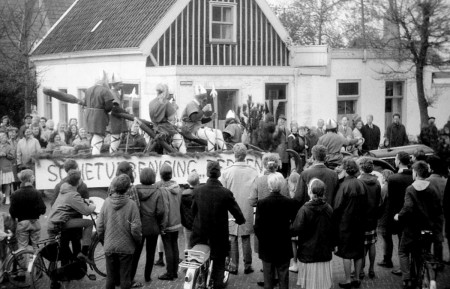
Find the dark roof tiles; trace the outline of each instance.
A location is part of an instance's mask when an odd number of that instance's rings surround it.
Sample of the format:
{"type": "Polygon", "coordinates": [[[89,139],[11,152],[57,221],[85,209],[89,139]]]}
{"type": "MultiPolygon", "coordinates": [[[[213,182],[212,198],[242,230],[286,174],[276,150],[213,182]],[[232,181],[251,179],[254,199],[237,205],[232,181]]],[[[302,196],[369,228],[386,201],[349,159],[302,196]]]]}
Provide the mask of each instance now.
{"type": "Polygon", "coordinates": [[[66,16],[41,43],[34,52],[34,55],[50,54],[57,53],[65,53],[106,49],[139,47],[143,40],[147,37],[170,8],[177,0],[79,0],[66,16]],[[92,33],[91,31],[99,21],[103,22],[92,33]]]}

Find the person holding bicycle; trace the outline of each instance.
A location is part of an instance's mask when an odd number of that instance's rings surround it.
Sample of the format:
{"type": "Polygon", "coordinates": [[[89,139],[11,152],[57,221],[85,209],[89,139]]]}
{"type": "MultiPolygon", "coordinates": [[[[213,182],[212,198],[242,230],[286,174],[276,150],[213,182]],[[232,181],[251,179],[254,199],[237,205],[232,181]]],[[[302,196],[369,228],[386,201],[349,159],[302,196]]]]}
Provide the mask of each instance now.
{"type": "Polygon", "coordinates": [[[77,257],[82,260],[90,264],[94,264],[94,262],[88,258],[88,252],[91,241],[92,233],[94,224],[92,220],[79,218],[79,214],[86,215],[92,214],[95,210],[96,206],[92,203],[86,203],[85,201],[77,191],[77,187],[81,184],[81,173],[77,170],[69,170],[67,177],[67,182],[62,184],[60,192],[52,208],[48,223],[48,228],[49,238],[55,237],[58,233],[59,227],[61,224],[63,230],[77,228],[83,228],[82,239],[82,249],[77,257]]]}
{"type": "MultiPolygon", "coordinates": [[[[433,185],[432,187],[429,181],[425,180],[428,174],[428,165],[423,161],[418,161],[412,165],[414,182],[406,190],[404,205],[400,212],[394,216],[395,220],[401,222],[404,228],[400,244],[399,252],[400,266],[402,272],[403,284],[405,289],[414,288],[413,278],[418,278],[411,271],[411,259],[420,260],[422,249],[430,249],[428,248],[421,248],[420,237],[423,230],[432,231],[434,238],[438,237],[440,232],[442,232],[443,220],[443,212],[438,193],[433,185]]],[[[436,285],[433,273],[431,277],[430,289],[436,285]]]]}
{"type": "Polygon", "coordinates": [[[212,161],[207,163],[207,175],[209,178],[205,184],[194,189],[193,196],[194,194],[192,209],[194,219],[191,240],[192,247],[198,244],[206,244],[210,246],[211,251],[210,255],[213,262],[212,275],[213,284],[215,289],[219,289],[224,288],[223,278],[225,269],[225,260],[230,248],[229,240],[228,219],[228,211],[235,219],[237,224],[241,225],[245,223],[245,218],[231,191],[223,187],[220,181],[218,180],[221,174],[219,161],[212,161]]]}

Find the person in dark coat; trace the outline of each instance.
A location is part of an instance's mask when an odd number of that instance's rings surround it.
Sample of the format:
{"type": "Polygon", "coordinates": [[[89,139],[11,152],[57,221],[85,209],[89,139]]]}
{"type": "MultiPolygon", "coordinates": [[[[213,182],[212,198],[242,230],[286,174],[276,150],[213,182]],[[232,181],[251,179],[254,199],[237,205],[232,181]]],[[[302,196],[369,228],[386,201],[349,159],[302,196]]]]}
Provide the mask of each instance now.
{"type": "Polygon", "coordinates": [[[365,140],[362,146],[363,153],[372,150],[376,150],[379,148],[380,140],[381,135],[379,127],[373,124],[373,116],[368,114],[367,118],[367,122],[363,127],[361,131],[363,139],[365,140]]]}
{"type": "Polygon", "coordinates": [[[435,124],[435,117],[429,117],[428,120],[428,125],[424,126],[421,130],[419,138],[420,138],[421,143],[435,150],[437,149],[439,134],[438,130],[435,124]]]}
{"type": "MultiPolygon", "coordinates": [[[[449,252],[450,250],[450,178],[448,178],[447,181],[444,193],[443,204],[443,208],[445,220],[445,234],[449,248],[449,252]]],[[[447,263],[449,263],[450,261],[449,259],[447,263]]]]}
{"type": "Polygon", "coordinates": [[[328,204],[333,205],[334,196],[337,189],[338,183],[338,176],[336,172],[326,167],[324,163],[327,155],[327,149],[322,145],[317,145],[312,148],[312,157],[314,161],[313,165],[301,173],[300,180],[298,185],[296,189],[294,198],[299,202],[301,206],[306,203],[309,199],[307,185],[313,178],[317,178],[325,183],[326,188],[324,198],[328,204]]]}
{"type": "Polygon", "coordinates": [[[136,245],[136,248],[133,257],[131,273],[132,288],[141,287],[144,285],[134,280],[144,243],[146,243],[146,259],[144,273],[145,282],[150,282],[158,236],[165,228],[167,219],[165,217],[165,210],[162,192],[160,192],[166,188],[157,188],[155,185],[156,174],[151,168],[144,168],[140,173],[140,180],[141,184],[135,186],[140,202],[140,207],[139,207],[142,226],[142,241],[136,245]]]}
{"type": "Polygon", "coordinates": [[[404,125],[400,123],[400,114],[396,113],[393,116],[393,120],[392,124],[387,127],[385,135],[385,139],[386,139],[385,143],[389,148],[408,145],[409,142],[405,127],[404,125]]]}
{"type": "MultiPolygon", "coordinates": [[[[306,145],[305,138],[300,136],[299,131],[298,123],[295,121],[291,121],[290,128],[291,132],[288,137],[287,140],[287,149],[289,149],[293,150],[299,154],[300,156],[300,161],[299,165],[300,169],[300,173],[303,169],[304,164],[305,166],[305,159],[306,145]]],[[[292,169],[296,168],[295,167],[295,160],[292,156],[290,159],[290,164],[292,169]]]]}
{"type": "Polygon", "coordinates": [[[375,245],[377,241],[377,233],[376,235],[377,222],[380,214],[381,192],[381,186],[376,175],[372,175],[373,169],[373,161],[369,158],[363,157],[360,161],[359,165],[360,165],[361,174],[358,178],[366,185],[367,193],[367,214],[366,212],[367,219],[365,229],[365,238],[364,245],[365,243],[364,257],[362,261],[362,269],[359,278],[363,279],[365,275],[364,272],[366,255],[369,253],[369,259],[370,263],[369,268],[369,278],[373,279],[375,276],[374,266],[376,254],[376,249],[375,245]]]}
{"type": "Polygon", "coordinates": [[[336,196],[334,204],[333,220],[334,226],[337,236],[337,250],[335,254],[343,259],[345,278],[345,282],[338,285],[342,288],[360,287],[360,280],[351,280],[351,262],[353,259],[355,266],[355,276],[359,276],[361,271],[362,259],[364,255],[364,246],[367,204],[367,189],[363,182],[356,178],[359,168],[355,161],[350,156],[343,160],[342,166],[347,175],[339,186],[336,196]]]}
{"type": "MultiPolygon", "coordinates": [[[[439,194],[436,187],[431,185],[429,181],[425,180],[428,175],[428,166],[426,162],[422,161],[418,161],[412,165],[414,182],[407,187],[403,207],[394,217],[395,220],[401,222],[404,228],[402,234],[399,250],[399,256],[403,282],[406,289],[412,288],[416,288],[412,281],[415,276],[410,271],[410,264],[411,256],[419,257],[421,253],[421,249],[420,238],[422,230],[427,230],[432,232],[434,238],[442,237],[443,215],[439,194]]],[[[436,288],[435,275],[430,273],[430,288],[436,288]]],[[[430,270],[431,273],[435,270],[430,270]]]]}
{"type": "Polygon", "coordinates": [[[311,199],[301,207],[291,227],[292,233],[298,237],[298,260],[300,261],[298,279],[297,285],[299,285],[303,288],[307,288],[328,289],[332,287],[332,268],[331,264],[333,248],[333,241],[334,237],[332,227],[332,215],[333,211],[331,207],[325,200],[325,183],[315,177],[309,182],[308,189],[308,193],[311,199]]]}
{"type": "Polygon", "coordinates": [[[182,192],[180,208],[181,218],[181,223],[183,227],[184,236],[185,240],[185,250],[192,249],[191,240],[193,221],[192,208],[193,196],[193,192],[195,188],[199,185],[199,176],[197,172],[193,170],[188,176],[187,182],[189,187],[182,192]]]}
{"type": "MultiPolygon", "coordinates": [[[[404,202],[406,188],[413,183],[412,175],[412,171],[407,168],[410,162],[410,157],[408,153],[401,151],[396,155],[395,162],[398,172],[395,174],[389,177],[388,184],[388,191],[386,203],[387,216],[386,231],[383,239],[386,244],[386,250],[384,253],[384,257],[383,261],[378,263],[379,266],[389,268],[393,268],[392,258],[393,246],[392,235],[398,234],[399,238],[399,245],[400,243],[402,227],[393,220],[394,215],[398,213],[403,206],[404,202]]],[[[402,272],[398,268],[391,273],[398,275],[402,272]]]]}
{"type": "Polygon", "coordinates": [[[231,191],[223,187],[218,179],[221,175],[219,162],[212,161],[207,163],[207,173],[208,179],[206,183],[194,189],[192,211],[194,219],[192,230],[191,243],[194,247],[197,244],[205,244],[210,246],[210,255],[213,262],[212,277],[214,288],[224,288],[223,280],[225,265],[225,259],[229,252],[230,246],[229,242],[228,219],[228,211],[235,218],[235,222],[239,225],[245,224],[245,219],[231,191]]]}
{"type": "Polygon", "coordinates": [[[276,151],[279,154],[282,164],[281,168],[279,170],[280,174],[281,172],[285,178],[288,177],[290,171],[289,156],[286,151],[288,142],[288,137],[290,133],[288,128],[287,130],[285,125],[286,121],[286,118],[284,114],[280,114],[278,118],[277,125],[273,134],[273,138],[278,144],[276,151]]]}
{"type": "Polygon", "coordinates": [[[282,186],[285,181],[283,177],[280,173],[268,175],[268,185],[271,192],[269,196],[257,202],[254,230],[259,242],[258,251],[259,257],[263,262],[264,284],[264,289],[272,289],[275,285],[275,271],[278,273],[280,289],[285,289],[289,288],[289,263],[292,256],[290,229],[290,225],[295,217],[297,207],[295,201],[280,194],[282,186]]]}
{"type": "Polygon", "coordinates": [[[102,79],[93,86],[86,90],[84,103],[86,107],[86,118],[87,130],[92,136],[91,144],[92,148],[92,155],[99,155],[105,136],[106,128],[109,122],[109,118],[108,114],[113,108],[113,103],[114,97],[108,86],[106,79],[102,79]]]}

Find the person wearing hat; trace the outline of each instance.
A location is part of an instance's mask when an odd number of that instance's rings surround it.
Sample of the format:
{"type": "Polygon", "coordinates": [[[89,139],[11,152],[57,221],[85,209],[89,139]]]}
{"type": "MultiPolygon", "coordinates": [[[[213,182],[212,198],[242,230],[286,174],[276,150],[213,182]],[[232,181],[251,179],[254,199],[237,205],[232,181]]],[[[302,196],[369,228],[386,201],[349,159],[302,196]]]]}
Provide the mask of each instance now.
{"type": "MultiPolygon", "coordinates": [[[[114,153],[117,152],[120,144],[120,139],[121,133],[127,132],[128,130],[127,124],[125,119],[117,117],[110,113],[110,120],[109,124],[110,126],[111,140],[109,150],[110,153],[114,153]]],[[[123,84],[121,77],[117,73],[113,73],[111,79],[109,83],[111,91],[114,98],[113,105],[117,107],[121,107],[123,103],[123,96],[122,92],[123,84]]]]}
{"type": "Polygon", "coordinates": [[[438,130],[435,124],[435,117],[429,117],[428,120],[428,125],[422,127],[419,138],[420,138],[421,143],[432,148],[436,151],[437,149],[438,144],[439,134],[438,130]]]}
{"type": "Polygon", "coordinates": [[[177,109],[176,104],[170,103],[170,98],[168,85],[159,83],[156,88],[157,97],[150,102],[149,106],[149,110],[150,118],[153,123],[156,127],[158,132],[163,133],[169,136],[169,143],[181,153],[186,153],[187,151],[184,139],[182,135],[179,132],[175,124],[176,120],[176,115],[177,109]]]}
{"type": "Polygon", "coordinates": [[[229,110],[226,116],[225,127],[224,132],[223,130],[223,135],[226,141],[233,144],[236,144],[241,142],[243,131],[243,127],[233,111],[229,110]]]}
{"type": "Polygon", "coordinates": [[[26,114],[24,118],[24,124],[20,127],[18,135],[19,135],[19,139],[22,139],[24,136],[25,130],[30,127],[32,122],[32,118],[31,114],[26,114]]]}
{"type": "Polygon", "coordinates": [[[221,168],[219,162],[215,161],[210,161],[207,165],[207,172],[208,180],[205,184],[194,189],[193,194],[193,203],[192,208],[194,221],[193,223],[191,241],[192,245],[202,244],[209,245],[210,249],[210,255],[213,262],[212,275],[213,284],[214,288],[224,288],[223,280],[224,274],[226,256],[228,256],[230,247],[229,240],[229,230],[228,213],[229,211],[235,220],[236,224],[241,225],[245,223],[245,218],[231,191],[223,187],[219,179],[221,175],[221,168]]]}
{"type": "Polygon", "coordinates": [[[342,147],[354,144],[359,141],[355,139],[349,139],[340,134],[337,133],[338,126],[336,121],[332,119],[328,119],[326,123],[326,134],[320,137],[317,144],[325,146],[327,150],[327,154],[326,163],[328,163],[328,166],[333,167],[333,168],[341,164],[343,159],[341,152],[342,147]]]}
{"type": "Polygon", "coordinates": [[[193,100],[188,103],[182,114],[182,118],[183,124],[182,129],[185,134],[193,138],[201,139],[207,141],[207,148],[208,152],[214,151],[216,143],[219,150],[226,150],[226,145],[223,136],[222,131],[204,126],[204,124],[211,122],[213,118],[213,114],[211,104],[206,104],[207,93],[204,87],[199,85],[195,87],[195,95],[193,100]]]}
{"type": "Polygon", "coordinates": [[[288,142],[288,137],[290,133],[286,126],[286,118],[284,114],[280,114],[278,118],[277,125],[275,131],[273,135],[274,139],[278,142],[278,145],[276,151],[280,156],[280,161],[281,159],[282,165],[280,171],[286,179],[288,175],[290,166],[289,161],[289,156],[286,151],[288,142]]]}

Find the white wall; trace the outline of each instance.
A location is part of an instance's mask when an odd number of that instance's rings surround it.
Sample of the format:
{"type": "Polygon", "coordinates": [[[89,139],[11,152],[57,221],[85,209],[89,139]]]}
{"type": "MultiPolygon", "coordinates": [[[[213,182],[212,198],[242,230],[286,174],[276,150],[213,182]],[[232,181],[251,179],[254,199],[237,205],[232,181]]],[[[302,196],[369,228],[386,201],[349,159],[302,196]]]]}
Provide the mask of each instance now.
{"type": "MultiPolygon", "coordinates": [[[[102,74],[103,69],[110,74],[113,72],[119,74],[124,82],[139,83],[142,88],[145,78],[145,57],[141,56],[109,56],[109,57],[75,58],[40,61],[35,62],[38,77],[38,81],[40,85],[38,91],[38,113],[44,116],[45,105],[42,90],[45,87],[55,89],[67,89],[68,93],[78,97],[78,90],[91,87],[102,74]]],[[[59,120],[59,101],[55,99],[52,100],[53,114],[53,118],[57,124],[59,120]]],[[[73,117],[78,118],[79,107],[75,104],[69,104],[68,115],[69,119],[73,117]]],[[[142,94],[141,97],[146,97],[142,94]]]]}

